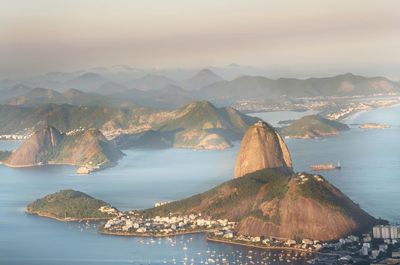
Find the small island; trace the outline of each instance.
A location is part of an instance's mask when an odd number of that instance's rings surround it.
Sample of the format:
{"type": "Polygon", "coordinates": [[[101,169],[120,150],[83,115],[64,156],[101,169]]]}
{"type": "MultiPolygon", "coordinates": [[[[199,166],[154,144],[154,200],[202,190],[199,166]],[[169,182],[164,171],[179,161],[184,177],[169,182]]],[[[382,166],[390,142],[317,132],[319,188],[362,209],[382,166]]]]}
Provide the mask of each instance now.
{"type": "Polygon", "coordinates": [[[33,202],[27,206],[27,213],[30,214],[54,219],[66,222],[74,221],[93,220],[91,221],[107,220],[117,214],[118,210],[112,207],[106,202],[96,199],[82,192],[69,189],[67,190],[63,190],[46,196],[33,202]]]}
{"type": "Polygon", "coordinates": [[[364,123],[359,126],[359,128],[364,129],[385,129],[390,128],[390,125],[385,124],[373,123],[364,123]]]}
{"type": "Polygon", "coordinates": [[[282,128],[281,133],[287,138],[312,139],[331,136],[335,136],[344,131],[349,130],[349,127],[345,124],[341,123],[337,121],[327,119],[319,115],[309,115],[291,123],[290,125],[282,128]]]}

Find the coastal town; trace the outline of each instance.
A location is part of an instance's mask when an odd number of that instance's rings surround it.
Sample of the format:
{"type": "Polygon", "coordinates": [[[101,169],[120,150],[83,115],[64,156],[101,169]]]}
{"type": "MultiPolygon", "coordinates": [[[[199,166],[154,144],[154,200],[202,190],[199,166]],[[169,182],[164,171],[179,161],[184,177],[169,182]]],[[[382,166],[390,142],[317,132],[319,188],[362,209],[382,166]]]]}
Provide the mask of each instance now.
{"type": "MultiPolygon", "coordinates": [[[[239,245],[253,248],[284,251],[294,251],[297,253],[305,253],[314,254],[312,259],[308,260],[308,264],[350,264],[362,262],[379,265],[393,265],[400,264],[400,225],[378,225],[373,227],[372,231],[358,235],[350,235],[335,241],[324,242],[317,240],[302,238],[290,239],[262,236],[248,236],[237,233],[237,223],[222,219],[214,220],[201,214],[179,215],[171,215],[163,217],[157,216],[153,218],[145,218],[137,211],[119,212],[114,208],[103,208],[102,211],[108,211],[112,218],[99,228],[100,233],[123,236],[150,237],[165,237],[169,238],[180,235],[198,233],[206,233],[207,240],[212,242],[239,245]]],[[[279,255],[278,260],[289,263],[298,258],[296,254],[286,259],[284,255],[279,255]]]]}
{"type": "Polygon", "coordinates": [[[19,134],[3,134],[5,135],[0,135],[0,140],[25,140],[29,138],[30,136],[30,134],[23,135],[19,134]]]}
{"type": "Polygon", "coordinates": [[[181,215],[172,215],[164,217],[157,216],[153,218],[146,218],[134,211],[132,211],[125,213],[120,213],[115,217],[107,221],[100,231],[101,233],[119,235],[146,236],[162,237],[202,232],[219,231],[232,231],[235,229],[236,223],[223,219],[213,220],[210,218],[203,218],[201,214],[194,214],[179,216],[181,215]]]}
{"type": "Polygon", "coordinates": [[[231,106],[240,111],[248,113],[280,111],[304,111],[311,110],[319,112],[322,111],[327,118],[334,120],[341,120],[355,113],[376,108],[387,107],[395,105],[400,102],[398,95],[393,94],[391,95],[375,95],[371,97],[354,96],[348,97],[307,97],[292,99],[287,98],[283,100],[283,103],[277,103],[265,102],[257,100],[239,100],[231,106]]]}

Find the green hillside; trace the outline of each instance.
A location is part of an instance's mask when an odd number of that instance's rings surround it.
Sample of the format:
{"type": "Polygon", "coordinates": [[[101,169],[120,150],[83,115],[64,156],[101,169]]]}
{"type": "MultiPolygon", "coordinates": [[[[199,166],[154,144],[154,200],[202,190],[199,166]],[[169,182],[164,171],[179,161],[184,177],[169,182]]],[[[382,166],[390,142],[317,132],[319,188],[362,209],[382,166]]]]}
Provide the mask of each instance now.
{"type": "Polygon", "coordinates": [[[81,106],[48,104],[31,107],[21,106],[0,105],[0,134],[26,134],[47,126],[52,126],[62,132],[67,132],[84,128],[97,128],[105,134],[111,134],[117,143],[121,143],[121,147],[126,148],[150,145],[155,148],[157,145],[148,141],[160,142],[160,147],[171,147],[205,149],[224,149],[230,147],[232,142],[240,139],[247,128],[259,119],[242,114],[231,108],[218,108],[206,101],[192,103],[176,110],[163,110],[131,106],[130,107],[81,106]],[[136,142],[140,139],[141,143],[136,142]]]}
{"type": "Polygon", "coordinates": [[[0,151],[0,162],[5,160],[11,155],[11,151],[0,151]]]}
{"type": "Polygon", "coordinates": [[[197,211],[207,216],[211,216],[215,218],[225,218],[229,216],[229,220],[235,221],[239,221],[243,218],[252,215],[259,216],[258,210],[254,210],[255,207],[246,207],[240,210],[239,208],[244,206],[244,202],[249,203],[251,200],[253,204],[258,202],[254,201],[254,196],[259,193],[264,185],[271,187],[262,194],[261,200],[272,200],[276,198],[281,199],[287,191],[287,185],[290,178],[272,170],[267,169],[252,173],[244,177],[234,179],[226,182],[210,190],[200,194],[195,195],[186,199],[172,202],[163,206],[148,209],[144,211],[145,216],[165,216],[171,213],[178,213],[182,215],[192,213],[197,211]]]}
{"type": "Polygon", "coordinates": [[[349,130],[349,127],[345,124],[335,121],[324,118],[318,115],[309,115],[311,116],[306,116],[292,123],[288,126],[281,129],[281,133],[285,136],[295,138],[313,138],[329,136],[337,135],[341,131],[349,130]]]}
{"type": "Polygon", "coordinates": [[[207,149],[224,149],[232,146],[231,141],[239,140],[248,127],[259,119],[242,114],[231,108],[218,108],[206,101],[192,103],[180,109],[176,110],[171,118],[155,126],[153,130],[137,137],[124,136],[116,141],[121,142],[128,146],[139,146],[143,147],[147,145],[154,147],[154,143],[160,143],[160,147],[173,147],[184,148],[207,149]]]}
{"type": "Polygon", "coordinates": [[[80,128],[96,128],[100,129],[107,126],[110,128],[126,128],[140,124],[139,119],[144,115],[148,115],[155,111],[148,109],[135,107],[123,108],[119,108],[99,106],[74,106],[66,104],[61,105],[51,104],[46,104],[32,107],[0,105],[0,134],[10,134],[22,131],[26,129],[30,129],[34,130],[42,127],[46,125],[54,127],[63,132],[80,128]]]}
{"type": "Polygon", "coordinates": [[[226,182],[206,192],[181,200],[169,203],[165,205],[142,211],[145,216],[167,216],[171,214],[177,214],[184,215],[192,213],[196,214],[200,213],[204,216],[208,216],[214,219],[220,218],[238,222],[238,233],[253,236],[274,236],[286,238],[294,238],[301,233],[303,237],[322,240],[332,240],[356,232],[364,231],[376,223],[376,219],[367,214],[346,196],[322,177],[317,175],[305,174],[286,176],[269,169],[264,169],[226,182]],[[321,216],[329,216],[330,222],[326,222],[321,216]]]}
{"type": "Polygon", "coordinates": [[[63,190],[46,196],[33,202],[27,206],[27,212],[31,214],[48,217],[65,221],[72,220],[99,219],[107,219],[110,217],[108,213],[102,212],[99,210],[101,206],[111,207],[108,203],[94,198],[84,193],[69,189],[67,190],[63,190]]]}

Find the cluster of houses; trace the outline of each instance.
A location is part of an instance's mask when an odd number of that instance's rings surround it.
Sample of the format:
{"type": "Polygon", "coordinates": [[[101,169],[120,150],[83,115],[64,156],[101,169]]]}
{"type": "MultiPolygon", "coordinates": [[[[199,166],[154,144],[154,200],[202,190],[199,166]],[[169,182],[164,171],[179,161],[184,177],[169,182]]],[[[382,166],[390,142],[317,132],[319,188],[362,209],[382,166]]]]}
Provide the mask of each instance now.
{"type": "Polygon", "coordinates": [[[79,128],[71,130],[65,133],[68,136],[72,136],[77,135],[81,133],[86,130],[86,127],[79,127],[79,128]]]}
{"type": "Polygon", "coordinates": [[[315,180],[319,182],[323,182],[325,181],[322,176],[318,175],[312,175],[304,173],[298,173],[297,176],[296,180],[297,180],[299,184],[303,184],[307,182],[310,178],[314,178],[315,180]]]}
{"type": "Polygon", "coordinates": [[[214,241],[221,241],[231,243],[238,243],[252,246],[257,247],[272,248],[276,248],[285,249],[285,248],[292,249],[296,249],[304,251],[311,252],[320,250],[324,246],[321,242],[317,240],[303,239],[297,241],[292,239],[285,239],[272,237],[254,236],[249,236],[238,234],[233,230],[227,229],[220,230],[214,231],[208,235],[208,239],[214,241]]]}
{"type": "Polygon", "coordinates": [[[343,238],[336,242],[324,243],[322,247],[322,253],[325,252],[339,256],[339,261],[342,263],[356,263],[361,261],[376,265],[383,264],[400,264],[400,232],[400,226],[394,225],[389,225],[383,226],[379,225],[374,227],[372,233],[368,233],[358,236],[351,235],[346,238],[343,238]]]}
{"type": "Polygon", "coordinates": [[[327,115],[327,118],[333,120],[339,120],[346,117],[355,112],[370,109],[371,107],[363,103],[351,103],[350,105],[345,108],[343,108],[336,112],[327,115]]]}
{"type": "Polygon", "coordinates": [[[25,140],[29,138],[31,136],[29,135],[23,135],[15,134],[11,134],[9,135],[0,135],[0,140],[25,140]]]}
{"type": "MultiPolygon", "coordinates": [[[[335,112],[331,113],[327,115],[327,118],[333,120],[339,120],[344,118],[356,112],[367,110],[373,108],[390,106],[399,103],[399,98],[391,98],[389,99],[374,99],[362,102],[352,102],[343,107],[339,110],[335,112]]],[[[375,95],[378,96],[380,95],[375,95]]]]}
{"type": "MultiPolygon", "coordinates": [[[[238,234],[236,229],[237,223],[228,221],[227,219],[219,219],[215,220],[204,217],[200,214],[180,215],[171,214],[164,217],[157,216],[153,218],[147,218],[135,211],[125,212],[120,212],[116,209],[108,206],[103,206],[98,210],[109,214],[111,218],[105,224],[101,229],[103,233],[124,235],[141,236],[169,236],[199,232],[208,232],[208,239],[212,241],[231,243],[237,243],[256,247],[299,250],[298,251],[328,253],[328,259],[333,259],[343,264],[348,264],[360,261],[366,261],[375,265],[400,265],[400,225],[380,225],[373,227],[372,233],[367,233],[360,236],[351,235],[334,242],[321,242],[317,240],[305,239],[286,239],[273,237],[253,236],[249,236],[238,234]]],[[[304,180],[299,176],[300,182],[304,180]]]]}
{"type": "Polygon", "coordinates": [[[157,216],[153,218],[146,218],[132,211],[128,213],[120,213],[116,216],[108,221],[102,228],[102,232],[112,234],[147,236],[167,236],[205,231],[220,230],[234,230],[236,224],[225,219],[213,220],[209,218],[202,218],[200,214],[193,214],[181,216],[177,215],[172,215],[164,217],[157,216]]]}
{"type": "MultiPolygon", "coordinates": [[[[312,252],[316,251],[330,255],[317,258],[318,259],[323,259],[322,263],[332,264],[338,261],[342,264],[348,264],[363,261],[376,265],[400,265],[400,226],[396,225],[374,226],[372,233],[367,233],[360,236],[351,235],[334,242],[321,242],[317,240],[303,239],[285,239],[269,237],[249,236],[240,235],[232,230],[216,230],[209,234],[208,239],[222,242],[233,243],[238,243],[256,247],[290,249],[312,252]]],[[[315,264],[321,263],[317,261],[315,264]]]]}
{"type": "Polygon", "coordinates": [[[171,202],[172,201],[163,201],[159,202],[156,202],[154,205],[154,207],[159,207],[167,204],[171,202]]]}
{"type": "Polygon", "coordinates": [[[101,206],[99,209],[100,212],[109,214],[110,215],[115,215],[119,214],[119,211],[115,208],[110,206],[104,205],[106,206],[101,206]]]}

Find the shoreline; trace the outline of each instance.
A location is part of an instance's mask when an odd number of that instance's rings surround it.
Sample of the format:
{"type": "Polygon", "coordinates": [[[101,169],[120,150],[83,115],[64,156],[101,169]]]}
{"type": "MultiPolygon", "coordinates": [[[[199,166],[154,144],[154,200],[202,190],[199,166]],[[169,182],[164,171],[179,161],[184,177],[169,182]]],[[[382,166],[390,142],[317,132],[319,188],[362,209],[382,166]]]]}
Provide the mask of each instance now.
{"type": "Polygon", "coordinates": [[[77,170],[82,167],[85,167],[89,169],[89,173],[86,174],[88,174],[99,171],[116,166],[119,163],[115,162],[108,162],[98,165],[94,167],[93,166],[81,165],[70,163],[49,162],[48,163],[40,164],[20,165],[12,165],[4,161],[0,161],[0,165],[3,165],[7,167],[17,169],[34,168],[38,168],[48,166],[68,166],[75,167],[75,173],[78,175],[84,175],[79,173],[78,174],[77,170]]]}
{"type": "Polygon", "coordinates": [[[348,124],[350,124],[354,123],[354,119],[358,118],[361,115],[375,110],[382,109],[386,109],[400,107],[400,103],[396,103],[392,105],[391,105],[376,107],[372,107],[369,109],[364,110],[356,111],[348,116],[342,119],[341,122],[348,124]]]}
{"type": "Polygon", "coordinates": [[[97,232],[100,234],[107,235],[119,236],[136,237],[143,237],[147,238],[151,237],[158,238],[173,237],[183,235],[196,234],[203,233],[207,233],[211,231],[209,230],[203,230],[183,232],[179,232],[171,234],[153,234],[125,232],[114,232],[106,231],[101,229],[97,232]]]}
{"type": "MultiPolygon", "coordinates": [[[[208,235],[206,237],[206,241],[210,241],[210,242],[226,244],[244,246],[242,247],[253,248],[270,250],[274,250],[293,251],[313,254],[328,255],[335,255],[328,253],[323,253],[316,250],[305,249],[289,247],[277,246],[267,246],[256,244],[230,240],[224,239],[219,239],[211,237],[208,235]]],[[[99,230],[98,233],[104,235],[114,236],[118,236],[123,237],[123,236],[130,237],[153,238],[159,238],[174,237],[182,235],[198,234],[202,233],[209,234],[210,230],[203,230],[186,232],[182,232],[171,234],[162,234],[158,235],[142,233],[118,232],[112,232],[101,230],[99,230]]]]}
{"type": "Polygon", "coordinates": [[[323,135],[313,137],[307,136],[299,136],[291,135],[293,136],[287,135],[289,136],[285,135],[284,134],[284,138],[287,139],[294,139],[311,140],[317,140],[326,138],[331,137],[335,137],[339,136],[341,132],[336,132],[334,133],[330,133],[323,135]]]}
{"type": "Polygon", "coordinates": [[[211,242],[227,244],[238,245],[246,247],[250,247],[254,248],[272,250],[277,250],[294,251],[308,253],[321,254],[325,254],[314,250],[313,250],[288,247],[265,246],[261,245],[236,241],[224,239],[220,239],[214,238],[207,236],[206,240],[211,242]]]}
{"type": "Polygon", "coordinates": [[[74,222],[91,221],[96,222],[105,221],[109,219],[109,217],[99,218],[62,218],[49,214],[37,212],[34,212],[27,210],[24,212],[29,215],[51,219],[62,222],[74,222]]]}

